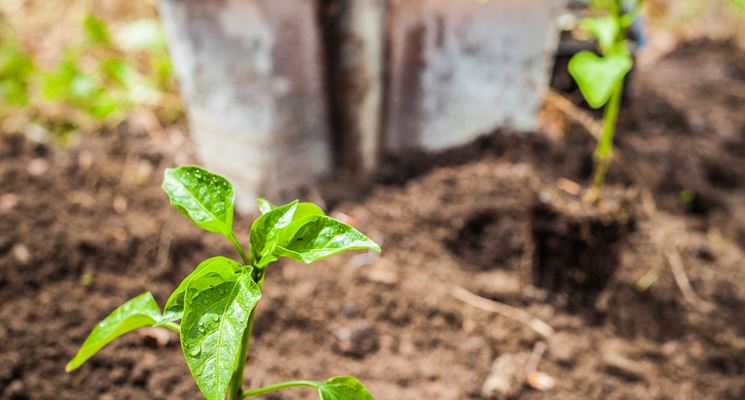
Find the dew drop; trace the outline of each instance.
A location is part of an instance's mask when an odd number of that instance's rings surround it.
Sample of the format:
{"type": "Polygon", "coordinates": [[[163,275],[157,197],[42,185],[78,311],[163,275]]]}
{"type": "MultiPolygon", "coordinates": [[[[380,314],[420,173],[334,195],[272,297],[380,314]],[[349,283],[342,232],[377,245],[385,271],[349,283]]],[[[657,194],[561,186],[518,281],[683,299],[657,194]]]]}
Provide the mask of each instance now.
{"type": "Polygon", "coordinates": [[[198,344],[193,345],[188,351],[191,356],[197,356],[199,355],[201,351],[201,346],[198,344]]]}

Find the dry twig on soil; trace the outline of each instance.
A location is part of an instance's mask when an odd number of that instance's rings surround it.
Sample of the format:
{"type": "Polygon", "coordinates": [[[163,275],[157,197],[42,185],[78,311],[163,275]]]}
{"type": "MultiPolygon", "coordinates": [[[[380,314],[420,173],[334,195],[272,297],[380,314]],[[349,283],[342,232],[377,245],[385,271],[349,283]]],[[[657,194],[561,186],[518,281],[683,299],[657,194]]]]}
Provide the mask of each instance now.
{"type": "Polygon", "coordinates": [[[693,306],[698,311],[704,313],[709,312],[714,309],[714,305],[700,298],[693,289],[686,273],[682,258],[677,250],[672,245],[668,245],[664,254],[673,274],[674,279],[681,291],[685,300],[693,306]]]}
{"type": "Polygon", "coordinates": [[[523,310],[492,300],[479,296],[461,287],[456,286],[451,293],[453,297],[467,304],[485,311],[496,313],[519,322],[526,325],[542,336],[548,338],[554,334],[553,328],[545,322],[535,317],[523,310]]]}

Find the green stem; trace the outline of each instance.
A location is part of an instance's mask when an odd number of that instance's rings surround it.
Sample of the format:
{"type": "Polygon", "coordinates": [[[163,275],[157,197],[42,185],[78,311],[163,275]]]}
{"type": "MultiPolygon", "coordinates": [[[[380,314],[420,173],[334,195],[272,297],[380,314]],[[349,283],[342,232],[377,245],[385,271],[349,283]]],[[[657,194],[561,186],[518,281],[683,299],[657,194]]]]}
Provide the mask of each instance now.
{"type": "Polygon", "coordinates": [[[231,230],[229,237],[228,237],[231,242],[239,253],[243,261],[244,265],[249,265],[250,263],[248,258],[242,246],[235,235],[231,230]]]}
{"type": "MultiPolygon", "coordinates": [[[[253,329],[255,316],[256,306],[251,312],[247,323],[247,327],[243,334],[239,356],[231,378],[229,389],[229,400],[238,400],[242,398],[243,391],[242,388],[244,371],[247,359],[247,354],[253,329]]],[[[263,288],[263,282],[266,270],[264,268],[259,274],[257,281],[260,288],[263,288]]]]}
{"type": "Polygon", "coordinates": [[[264,394],[275,391],[287,388],[296,387],[307,387],[318,388],[320,383],[312,381],[299,380],[297,381],[289,381],[267,386],[260,388],[248,391],[243,393],[242,398],[246,398],[264,394]]]}
{"type": "Polygon", "coordinates": [[[237,400],[241,399],[242,391],[243,378],[249,344],[253,328],[256,307],[254,307],[250,314],[247,327],[243,334],[239,356],[231,378],[229,392],[229,400],[237,400]]]}
{"type": "Polygon", "coordinates": [[[180,326],[180,325],[173,322],[169,322],[162,325],[164,327],[176,332],[180,334],[181,331],[180,326]]]}
{"type": "Polygon", "coordinates": [[[596,203],[599,197],[599,194],[605,182],[607,172],[612,156],[613,144],[615,132],[623,91],[623,80],[620,80],[616,85],[609,101],[604,111],[604,125],[603,132],[598,142],[594,155],[596,161],[595,168],[593,175],[593,185],[590,197],[592,203],[596,203]]]}

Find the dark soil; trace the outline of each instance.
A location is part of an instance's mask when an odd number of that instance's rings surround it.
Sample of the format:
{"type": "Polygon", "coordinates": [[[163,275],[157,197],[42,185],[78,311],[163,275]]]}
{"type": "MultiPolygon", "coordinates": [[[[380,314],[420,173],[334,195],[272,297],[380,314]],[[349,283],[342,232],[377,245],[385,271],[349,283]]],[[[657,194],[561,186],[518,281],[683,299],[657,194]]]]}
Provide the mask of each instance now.
{"type": "MultiPolygon", "coordinates": [[[[561,136],[494,133],[466,147],[442,154],[395,161],[368,195],[356,201],[328,199],[336,215],[342,214],[384,246],[382,256],[355,254],[308,266],[286,262],[270,270],[264,298],[259,308],[246,383],[261,385],[287,379],[323,379],[332,375],[353,374],[361,378],[379,399],[479,399],[494,360],[525,360],[545,341],[548,349],[536,368],[555,379],[555,387],[542,393],[518,381],[508,392],[515,398],[586,399],[745,399],[745,130],[744,54],[728,43],[688,43],[636,76],[618,138],[625,161],[611,166],[611,187],[628,187],[637,224],[619,249],[619,266],[593,301],[582,310],[568,310],[550,292],[534,285],[530,211],[537,192],[561,189],[560,178],[585,184],[589,176],[593,142],[570,122],[561,136]],[[455,286],[527,311],[551,325],[556,332],[549,341],[519,322],[475,308],[452,297],[455,286]],[[684,299],[664,259],[671,248],[679,251],[694,291],[714,309],[701,311],[684,299]],[[640,206],[645,187],[650,188],[660,210],[652,214],[640,206]]],[[[179,281],[206,256],[234,253],[230,244],[191,225],[170,207],[159,187],[163,168],[189,161],[189,144],[179,127],[151,134],[131,125],[90,137],[66,150],[6,133],[0,141],[0,399],[197,399],[200,395],[189,375],[175,333],[147,329],[124,336],[74,373],[66,374],[63,367],[95,323],[124,300],[149,289],[162,304],[179,281]]],[[[267,398],[310,398],[310,393],[299,390],[267,398]]],[[[245,233],[253,216],[236,217],[237,228],[245,233]]],[[[519,372],[524,374],[525,364],[511,363],[519,372]]]]}
{"type": "Polygon", "coordinates": [[[596,297],[612,279],[620,264],[620,254],[628,234],[632,231],[634,224],[632,200],[627,198],[625,192],[605,190],[601,203],[591,204],[584,197],[583,192],[571,193],[561,190],[557,190],[548,185],[537,194],[535,203],[530,212],[530,225],[534,250],[532,271],[535,285],[565,296],[568,306],[585,306],[595,301],[596,297]]]}

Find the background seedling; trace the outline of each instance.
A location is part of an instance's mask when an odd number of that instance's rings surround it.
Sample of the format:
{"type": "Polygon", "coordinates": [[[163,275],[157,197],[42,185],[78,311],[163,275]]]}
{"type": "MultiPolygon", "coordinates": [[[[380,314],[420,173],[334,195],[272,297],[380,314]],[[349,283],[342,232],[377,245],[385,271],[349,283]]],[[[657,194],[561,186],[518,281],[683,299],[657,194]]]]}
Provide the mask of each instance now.
{"type": "Polygon", "coordinates": [[[44,60],[44,56],[30,52],[12,28],[4,25],[0,14],[0,124],[11,120],[15,129],[21,130],[29,124],[37,126],[61,139],[79,130],[93,130],[103,127],[113,127],[125,119],[130,112],[139,107],[155,108],[166,120],[171,119],[178,113],[172,93],[175,89],[164,33],[155,19],[139,19],[122,26],[113,32],[107,23],[93,14],[86,14],[80,26],[81,38],[67,43],[53,63],[44,60]]]}
{"type": "Polygon", "coordinates": [[[593,7],[604,15],[585,18],[579,22],[579,27],[593,35],[597,41],[600,54],[589,51],[581,51],[574,55],[569,63],[569,72],[578,84],[580,90],[590,107],[597,109],[604,107],[603,130],[594,153],[595,164],[589,198],[590,202],[596,202],[606,179],[607,172],[612,156],[614,135],[623,93],[625,77],[632,69],[634,62],[626,38],[626,33],[640,11],[642,4],[641,0],[635,0],[627,12],[623,7],[623,0],[596,0],[591,2],[593,7]]]}
{"type": "Polygon", "coordinates": [[[92,330],[76,355],[66,366],[67,371],[75,370],[107,344],[121,335],[144,326],[162,326],[178,332],[185,359],[198,386],[208,400],[224,399],[227,393],[231,400],[247,398],[290,387],[311,387],[317,389],[321,400],[369,400],[373,397],[356,378],[347,376],[334,377],[324,381],[290,381],[246,391],[242,388],[245,363],[253,325],[256,306],[260,299],[267,268],[280,257],[288,257],[308,264],[348,250],[380,250],[379,246],[354,228],[328,216],[315,204],[296,201],[277,207],[265,200],[259,200],[258,205],[262,215],[253,222],[250,233],[250,249],[245,251],[233,230],[234,198],[233,186],[224,178],[193,165],[166,170],[163,188],[169,197],[172,205],[202,229],[225,236],[235,246],[242,262],[219,256],[201,262],[180,284],[168,298],[162,313],[152,294],[146,292],[122,304],[92,330]]]}

